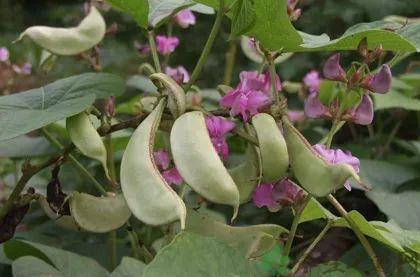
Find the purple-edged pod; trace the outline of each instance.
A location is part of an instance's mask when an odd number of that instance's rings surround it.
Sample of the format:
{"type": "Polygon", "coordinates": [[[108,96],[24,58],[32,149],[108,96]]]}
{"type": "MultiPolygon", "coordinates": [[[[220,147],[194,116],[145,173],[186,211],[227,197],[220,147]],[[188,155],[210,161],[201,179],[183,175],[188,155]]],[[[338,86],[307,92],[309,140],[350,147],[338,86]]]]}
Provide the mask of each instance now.
{"type": "Polygon", "coordinates": [[[166,105],[166,99],[161,99],[157,106],[137,128],[131,138],[123,155],[120,172],[121,180],[121,186],[123,194],[129,208],[135,217],[147,224],[156,226],[166,224],[180,219],[182,229],[185,225],[186,209],[184,202],[168,184],[160,173],[153,156],[154,148],[155,134],[159,125],[163,111],[166,105]]]}
{"type": "Polygon", "coordinates": [[[123,196],[120,194],[116,194],[110,193],[106,196],[100,197],[93,196],[89,194],[77,192],[73,192],[69,199],[70,211],[72,216],[79,227],[84,230],[96,233],[105,233],[119,228],[127,222],[131,215],[130,211],[123,196]]]}
{"type": "Polygon", "coordinates": [[[275,182],[281,179],[285,174],[289,166],[289,157],[286,142],[275,120],[271,115],[264,113],[256,114],[252,119],[252,124],[257,135],[262,165],[262,182],[267,183],[275,182]]]}
{"type": "Polygon", "coordinates": [[[362,184],[360,178],[353,168],[353,167],[347,164],[337,164],[333,165],[328,162],[315,151],[310,144],[304,137],[292,124],[286,117],[282,117],[284,134],[287,145],[291,168],[300,185],[309,193],[317,197],[323,197],[333,192],[337,189],[343,187],[348,178],[352,177],[360,184],[362,184]]]}
{"type": "Polygon", "coordinates": [[[150,80],[155,84],[159,91],[168,96],[168,107],[172,114],[174,118],[177,118],[185,112],[187,104],[186,103],[186,97],[183,88],[174,80],[169,76],[163,73],[154,73],[149,76],[150,80]]]}
{"type": "Polygon", "coordinates": [[[107,152],[104,144],[101,137],[93,125],[86,112],[82,112],[66,119],[66,126],[67,132],[71,140],[74,144],[79,150],[82,154],[93,159],[100,161],[109,180],[110,179],[107,166],[107,152]]]}
{"type": "Polygon", "coordinates": [[[175,122],[171,131],[170,142],[174,161],[179,172],[187,184],[195,191],[207,199],[215,203],[224,204],[233,206],[234,210],[232,220],[236,217],[238,210],[240,197],[238,189],[235,183],[216,151],[212,143],[206,126],[204,114],[198,111],[186,113],[179,117],[175,122]]]}
{"type": "Polygon", "coordinates": [[[30,38],[37,44],[43,48],[54,54],[61,55],[75,55],[83,52],[97,45],[104,37],[106,30],[106,25],[103,18],[97,9],[93,6],[91,6],[89,14],[83,19],[77,27],[67,28],[59,28],[43,26],[34,26],[30,27],[20,34],[18,40],[22,40],[26,36],[30,38]]]}

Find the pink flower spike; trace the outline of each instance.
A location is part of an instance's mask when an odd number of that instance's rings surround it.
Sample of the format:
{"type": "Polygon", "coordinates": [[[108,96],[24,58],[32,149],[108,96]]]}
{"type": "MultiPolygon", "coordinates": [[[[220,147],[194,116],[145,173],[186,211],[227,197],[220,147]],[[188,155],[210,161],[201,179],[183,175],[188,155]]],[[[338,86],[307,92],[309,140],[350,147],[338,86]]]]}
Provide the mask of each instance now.
{"type": "Polygon", "coordinates": [[[0,47],[0,62],[7,62],[9,60],[10,54],[7,48],[5,47],[0,47]]]}
{"type": "Polygon", "coordinates": [[[250,90],[240,94],[236,99],[232,106],[232,110],[231,111],[233,115],[241,114],[244,121],[248,121],[249,117],[257,114],[259,109],[263,107],[268,105],[270,100],[268,96],[264,93],[257,91],[252,91],[250,90]]]}
{"type": "Polygon", "coordinates": [[[180,185],[184,183],[184,181],[182,177],[176,167],[173,168],[162,172],[162,175],[166,181],[169,185],[173,184],[176,185],[180,185]]]}
{"type": "Polygon", "coordinates": [[[173,79],[179,84],[187,83],[189,81],[190,77],[188,72],[183,66],[179,66],[175,68],[173,68],[168,66],[166,67],[165,68],[165,74],[169,75],[172,79],[173,79]]]}
{"type": "Polygon", "coordinates": [[[363,95],[362,101],[359,105],[355,110],[353,109],[350,113],[351,118],[354,123],[362,125],[368,125],[372,123],[374,115],[374,110],[373,103],[369,95],[363,95]]]}
{"type": "Polygon", "coordinates": [[[309,118],[318,118],[326,116],[329,114],[327,107],[322,104],[317,97],[317,93],[311,93],[313,94],[309,94],[304,104],[304,111],[305,115],[309,118]]]}
{"type": "Polygon", "coordinates": [[[389,66],[387,64],[383,64],[379,72],[373,76],[368,85],[368,89],[373,92],[380,93],[386,93],[391,89],[392,81],[392,73],[389,66]]]}
{"type": "Polygon", "coordinates": [[[164,150],[154,151],[154,159],[157,166],[162,170],[166,170],[169,166],[170,162],[168,153],[164,150]]]}
{"type": "Polygon", "coordinates": [[[185,28],[189,27],[191,25],[195,25],[196,21],[196,18],[193,12],[189,9],[184,9],[176,14],[173,18],[174,22],[177,23],[180,27],[185,28]]]}
{"type": "Polygon", "coordinates": [[[303,79],[303,81],[306,87],[308,87],[310,93],[318,93],[320,88],[321,80],[318,71],[314,70],[312,70],[306,74],[303,79]]]}
{"type": "Polygon", "coordinates": [[[323,68],[323,73],[324,77],[331,80],[340,81],[344,81],[346,78],[346,74],[343,68],[341,67],[340,62],[340,55],[341,54],[337,53],[328,58],[323,68]]]}
{"type": "Polygon", "coordinates": [[[178,37],[171,36],[169,37],[161,35],[157,35],[159,36],[156,36],[157,49],[160,54],[165,55],[166,55],[175,51],[176,47],[178,46],[180,41],[179,41],[178,37]]]}

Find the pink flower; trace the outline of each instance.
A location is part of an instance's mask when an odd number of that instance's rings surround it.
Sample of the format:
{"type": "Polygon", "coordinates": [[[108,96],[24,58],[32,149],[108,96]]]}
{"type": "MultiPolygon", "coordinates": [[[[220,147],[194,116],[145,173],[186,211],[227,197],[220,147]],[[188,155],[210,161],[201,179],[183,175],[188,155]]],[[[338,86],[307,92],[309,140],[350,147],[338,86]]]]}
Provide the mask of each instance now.
{"type": "Polygon", "coordinates": [[[305,120],[305,115],[304,111],[300,111],[290,110],[287,113],[287,115],[290,121],[294,123],[296,123],[301,122],[305,120]]]}
{"type": "Polygon", "coordinates": [[[179,66],[175,68],[173,68],[168,66],[166,67],[165,68],[165,74],[169,75],[172,79],[173,79],[179,84],[187,83],[189,81],[190,77],[188,72],[183,66],[179,66]]]}
{"type": "Polygon", "coordinates": [[[154,159],[156,164],[160,170],[164,170],[168,169],[170,162],[169,156],[167,152],[164,150],[154,151],[154,159]]]}
{"type": "Polygon", "coordinates": [[[7,62],[9,60],[10,54],[7,48],[5,47],[0,47],[0,62],[7,62]]]}
{"type": "Polygon", "coordinates": [[[180,185],[184,183],[184,181],[182,177],[176,167],[172,167],[174,168],[162,172],[162,175],[166,181],[169,185],[173,184],[176,185],[180,185]]]}
{"type": "Polygon", "coordinates": [[[185,28],[189,27],[191,25],[195,25],[196,21],[196,18],[192,11],[189,9],[185,9],[179,12],[175,15],[173,17],[174,22],[177,23],[180,27],[185,28]]]}
{"type": "Polygon", "coordinates": [[[306,74],[303,79],[303,81],[306,87],[308,87],[310,93],[318,93],[320,88],[321,80],[318,71],[314,70],[312,70],[306,74]]]}
{"type": "Polygon", "coordinates": [[[364,125],[368,125],[372,123],[374,115],[374,110],[373,103],[369,95],[365,94],[362,99],[361,103],[359,105],[356,109],[351,109],[347,112],[347,116],[348,116],[350,120],[357,124],[364,125]]]}
{"type": "Polygon", "coordinates": [[[253,196],[253,202],[256,206],[260,208],[266,205],[270,212],[275,212],[279,210],[284,206],[293,206],[301,201],[304,195],[303,191],[297,185],[287,178],[283,178],[283,179],[276,183],[270,184],[262,184],[255,189],[253,196]]]}
{"type": "MultiPolygon", "coordinates": [[[[313,149],[319,154],[328,162],[332,164],[342,164],[344,163],[349,165],[352,166],[357,174],[360,170],[360,161],[357,157],[351,156],[353,155],[349,152],[345,152],[339,149],[327,149],[325,145],[319,144],[313,145],[313,149]]],[[[347,190],[351,192],[351,186],[349,181],[346,181],[344,185],[347,190]]]]}
{"type": "Polygon", "coordinates": [[[171,36],[169,37],[161,35],[157,35],[159,36],[156,36],[156,40],[158,52],[162,54],[162,55],[166,55],[173,52],[179,44],[180,41],[179,41],[178,37],[171,36]]]}
{"type": "Polygon", "coordinates": [[[306,116],[310,118],[315,118],[326,117],[330,115],[329,111],[327,107],[323,105],[317,97],[317,93],[310,93],[304,103],[304,111],[306,116]]]}
{"type": "Polygon", "coordinates": [[[391,89],[392,81],[392,73],[389,66],[385,64],[384,63],[378,73],[372,76],[367,76],[363,82],[366,88],[373,92],[380,93],[386,93],[391,89]]]}
{"type": "Polygon", "coordinates": [[[19,75],[27,75],[31,74],[32,66],[31,64],[27,63],[23,64],[25,65],[19,66],[14,64],[13,66],[12,64],[12,68],[15,73],[19,75]]]}
{"type": "MultiPolygon", "coordinates": [[[[248,89],[260,91],[264,92],[268,94],[270,93],[271,87],[271,83],[269,71],[262,74],[260,74],[256,71],[242,71],[240,74],[240,79],[241,83],[245,85],[248,89]]],[[[277,91],[281,91],[282,87],[280,79],[278,75],[276,75],[275,78],[276,85],[276,89],[277,91]]]]}
{"type": "Polygon", "coordinates": [[[344,81],[346,78],[346,74],[343,68],[341,67],[340,62],[340,54],[337,53],[328,58],[323,68],[323,73],[325,78],[332,80],[339,81],[344,81]]]}
{"type": "Polygon", "coordinates": [[[222,117],[215,116],[205,117],[206,124],[212,143],[218,154],[220,154],[223,159],[227,159],[229,152],[228,145],[226,141],[226,136],[230,131],[234,129],[235,123],[222,117]]]}
{"type": "Polygon", "coordinates": [[[138,41],[134,41],[134,47],[138,52],[140,55],[144,56],[149,54],[151,50],[150,45],[146,44],[142,44],[139,42],[138,41]]]}

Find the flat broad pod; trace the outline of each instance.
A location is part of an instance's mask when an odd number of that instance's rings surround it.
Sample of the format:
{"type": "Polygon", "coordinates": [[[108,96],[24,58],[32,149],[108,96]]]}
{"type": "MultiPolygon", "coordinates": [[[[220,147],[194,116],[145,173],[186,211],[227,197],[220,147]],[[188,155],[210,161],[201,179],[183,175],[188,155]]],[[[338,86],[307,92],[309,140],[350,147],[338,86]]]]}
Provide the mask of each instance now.
{"type": "Polygon", "coordinates": [[[302,187],[311,194],[317,197],[324,197],[333,192],[337,189],[343,187],[348,178],[353,177],[357,182],[361,183],[360,177],[350,165],[346,164],[337,164],[333,165],[328,162],[315,151],[310,144],[296,128],[292,124],[286,117],[282,117],[285,138],[289,154],[292,171],[302,187]]]}
{"type": "Polygon", "coordinates": [[[159,125],[166,103],[165,99],[162,98],[154,110],[138,127],[133,134],[123,155],[120,172],[121,176],[121,187],[128,206],[135,217],[144,222],[151,225],[161,225],[180,220],[182,230],[185,226],[186,208],[182,200],[168,184],[160,173],[153,156],[155,135],[159,125]]]}
{"type": "Polygon", "coordinates": [[[185,112],[186,108],[186,97],[183,88],[174,80],[166,74],[160,73],[154,73],[149,76],[150,80],[155,84],[159,91],[163,93],[164,95],[168,95],[168,106],[174,118],[177,118],[185,112]]]}
{"type": "Polygon", "coordinates": [[[246,258],[256,258],[271,250],[278,242],[279,236],[283,233],[289,233],[286,229],[281,226],[273,224],[262,224],[250,226],[233,227],[216,220],[205,214],[200,213],[194,210],[189,209],[187,214],[186,229],[188,231],[196,233],[201,235],[213,237],[225,242],[244,253],[246,258]]]}
{"type": "Polygon", "coordinates": [[[26,36],[30,37],[34,42],[43,48],[54,54],[61,55],[75,55],[85,51],[93,47],[101,41],[105,35],[106,29],[105,21],[97,9],[93,6],[91,6],[89,14],[83,19],[77,27],[67,28],[58,28],[43,26],[33,26],[27,29],[21,34],[17,40],[21,40],[26,36]]]}
{"type": "Polygon", "coordinates": [[[125,224],[130,217],[131,213],[122,194],[116,194],[110,193],[105,197],[96,197],[85,193],[73,192],[69,200],[71,214],[78,226],[84,230],[96,233],[105,233],[117,229],[125,224]]]}
{"type": "Polygon", "coordinates": [[[235,183],[217,153],[212,143],[206,126],[204,114],[198,111],[186,113],[179,117],[175,122],[172,128],[170,136],[170,142],[175,165],[183,178],[189,186],[205,198],[216,203],[229,205],[233,206],[234,210],[232,220],[236,217],[239,205],[239,192],[235,183]]]}
{"type": "Polygon", "coordinates": [[[261,181],[261,171],[259,163],[259,159],[260,159],[258,151],[254,145],[248,145],[245,156],[245,161],[233,168],[229,169],[229,173],[233,179],[237,186],[239,192],[240,198],[240,204],[246,203],[251,199],[253,191],[254,191],[261,181]]]}
{"type": "Polygon", "coordinates": [[[262,165],[262,181],[265,183],[271,183],[280,180],[285,174],[289,166],[289,157],[286,142],[274,119],[271,115],[264,113],[256,114],[252,119],[252,124],[256,132],[258,140],[262,165]]]}
{"type": "Polygon", "coordinates": [[[80,227],[77,224],[74,218],[70,215],[61,215],[54,211],[52,209],[45,196],[40,196],[38,200],[39,204],[41,208],[48,217],[58,226],[64,229],[67,229],[75,231],[80,231],[80,227]]]}
{"type": "Polygon", "coordinates": [[[74,144],[80,151],[84,155],[93,159],[100,161],[103,167],[107,177],[110,179],[107,166],[107,152],[104,144],[101,137],[93,125],[87,113],[83,112],[76,115],[66,118],[66,126],[67,132],[71,140],[74,144]]]}

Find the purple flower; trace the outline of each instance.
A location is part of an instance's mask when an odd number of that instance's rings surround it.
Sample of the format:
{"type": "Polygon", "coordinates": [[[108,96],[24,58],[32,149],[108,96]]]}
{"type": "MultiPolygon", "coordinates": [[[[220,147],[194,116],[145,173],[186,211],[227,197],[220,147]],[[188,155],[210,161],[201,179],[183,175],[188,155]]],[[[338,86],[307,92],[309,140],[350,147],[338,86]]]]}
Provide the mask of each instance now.
{"type": "Polygon", "coordinates": [[[162,172],[162,175],[167,183],[170,185],[172,184],[176,185],[180,185],[184,183],[184,181],[182,177],[176,167],[173,167],[173,168],[162,172]]]}
{"type": "Polygon", "coordinates": [[[391,89],[392,81],[392,74],[389,66],[385,64],[384,63],[378,73],[372,76],[368,76],[364,81],[365,84],[366,82],[366,86],[370,91],[378,93],[386,93],[391,89]]]}
{"type": "Polygon", "coordinates": [[[154,159],[156,164],[160,170],[164,170],[168,169],[170,162],[169,156],[167,152],[164,150],[154,151],[154,159]]]}
{"type": "MultiPolygon", "coordinates": [[[[269,94],[271,89],[271,83],[269,71],[262,74],[260,74],[256,71],[242,71],[240,74],[240,79],[241,83],[245,85],[248,89],[265,92],[265,93],[269,94]]],[[[277,91],[281,91],[282,87],[280,79],[278,75],[276,75],[275,78],[276,85],[276,89],[277,91]]]]}
{"type": "Polygon", "coordinates": [[[314,70],[312,70],[306,74],[303,79],[303,81],[306,87],[308,87],[310,93],[318,93],[320,88],[321,80],[318,71],[314,70]]]}
{"type": "Polygon", "coordinates": [[[149,54],[151,50],[150,45],[146,44],[141,44],[140,42],[136,41],[134,41],[134,47],[138,52],[140,55],[145,56],[149,54]]]}
{"type": "Polygon", "coordinates": [[[172,79],[173,79],[179,84],[187,83],[189,81],[190,77],[188,72],[183,66],[179,66],[175,68],[173,68],[168,66],[166,67],[165,68],[165,74],[169,75],[172,79]]]}
{"type": "MultiPolygon", "coordinates": [[[[328,162],[332,164],[342,164],[344,163],[349,165],[352,166],[356,173],[359,173],[360,169],[360,162],[358,158],[353,156],[350,152],[345,152],[339,149],[327,149],[325,145],[319,144],[313,145],[313,149],[319,154],[328,162]]],[[[349,181],[346,181],[344,185],[347,190],[351,192],[351,186],[349,181]]]]}
{"type": "Polygon", "coordinates": [[[7,48],[5,47],[0,47],[0,62],[7,62],[9,60],[10,54],[7,48]]]}
{"type": "Polygon", "coordinates": [[[185,9],[179,12],[175,15],[173,17],[174,22],[177,23],[180,27],[185,28],[189,27],[191,25],[195,25],[196,21],[196,18],[192,11],[189,9],[185,9]]]}
{"type": "Polygon", "coordinates": [[[359,105],[356,109],[351,109],[347,112],[347,116],[348,116],[350,120],[357,124],[364,125],[368,125],[372,123],[374,115],[374,112],[373,103],[369,95],[365,94],[362,99],[361,103],[359,105]]]}
{"type": "Polygon", "coordinates": [[[298,204],[304,195],[303,191],[297,185],[287,178],[283,178],[283,179],[276,183],[270,184],[262,184],[255,189],[253,196],[253,202],[256,206],[260,208],[266,205],[270,212],[275,212],[279,210],[284,206],[295,206],[293,205],[298,204]]]}
{"type": "Polygon", "coordinates": [[[340,54],[337,53],[328,58],[323,68],[323,73],[324,77],[331,80],[340,81],[344,81],[346,78],[346,74],[344,70],[341,66],[340,63],[340,54]]]}
{"type": "Polygon", "coordinates": [[[173,52],[179,44],[180,41],[179,41],[178,37],[170,36],[169,37],[161,35],[157,35],[159,36],[156,36],[156,40],[158,52],[162,54],[162,55],[166,55],[173,52]]]}
{"type": "Polygon", "coordinates": [[[296,123],[301,122],[305,120],[305,115],[304,111],[300,111],[290,110],[287,113],[287,115],[290,121],[294,123],[296,123]]]}
{"type": "Polygon", "coordinates": [[[323,105],[317,97],[317,93],[310,93],[304,103],[304,111],[306,116],[310,118],[315,118],[326,117],[330,115],[329,111],[327,107],[323,105]]]}
{"type": "Polygon", "coordinates": [[[230,131],[234,129],[235,123],[222,117],[214,116],[206,117],[205,120],[211,141],[218,154],[220,154],[223,159],[227,159],[229,152],[228,145],[226,141],[226,136],[230,131]]]}
{"type": "Polygon", "coordinates": [[[31,64],[27,63],[23,64],[25,65],[19,66],[14,64],[13,66],[12,64],[12,68],[15,73],[19,75],[27,75],[31,74],[32,66],[31,64]]]}

